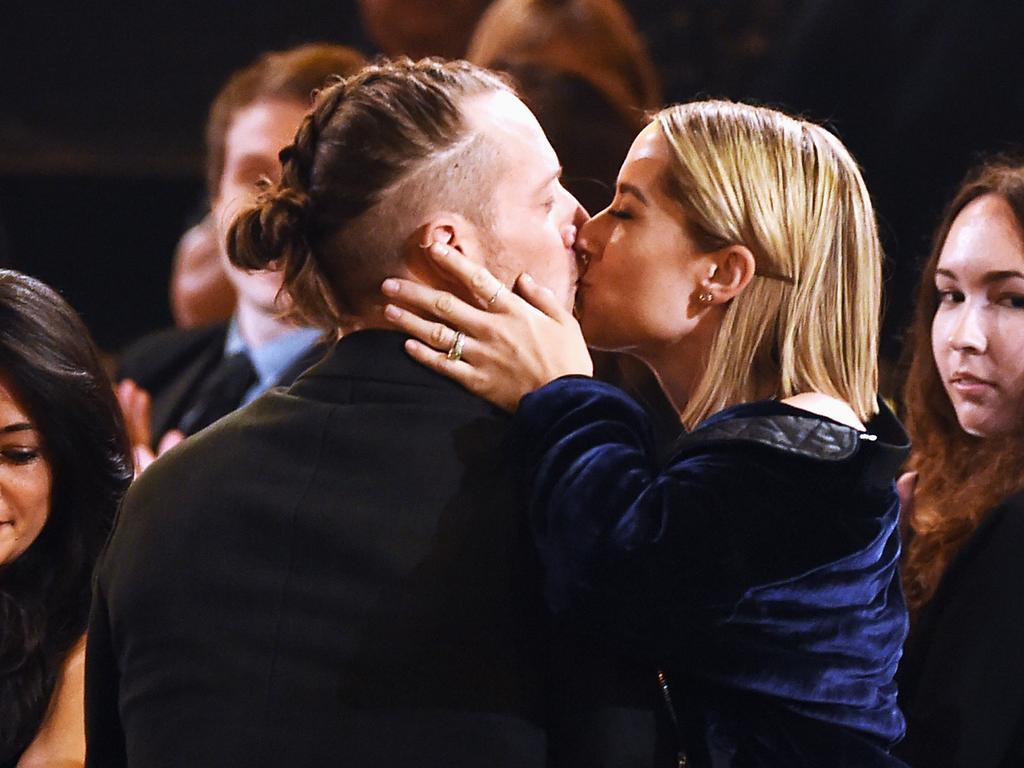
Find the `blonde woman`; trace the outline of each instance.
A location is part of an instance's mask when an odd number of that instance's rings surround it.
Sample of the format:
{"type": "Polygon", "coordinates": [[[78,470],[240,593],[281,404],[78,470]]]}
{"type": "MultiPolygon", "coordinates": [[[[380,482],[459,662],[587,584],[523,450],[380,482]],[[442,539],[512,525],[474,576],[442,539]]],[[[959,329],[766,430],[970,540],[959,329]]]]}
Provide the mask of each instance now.
{"type": "Polygon", "coordinates": [[[639,134],[625,160],[612,204],[582,228],[576,247],[587,267],[578,287],[578,322],[526,274],[510,292],[479,265],[481,256],[429,243],[430,258],[450,273],[468,302],[406,280],[385,280],[386,317],[421,341],[407,341],[410,355],[514,413],[514,424],[537,546],[545,563],[548,598],[553,611],[572,611],[648,663],[679,733],[680,763],[692,766],[901,766],[887,751],[905,730],[893,678],[908,624],[898,577],[897,497],[892,480],[908,449],[905,431],[875,397],[881,255],[871,203],[855,163],[840,142],[824,129],[771,110],[724,102],[704,102],[666,108],[639,134]],[[630,352],[653,369],[687,429],[666,461],[653,454],[645,415],[624,393],[592,379],[584,336],[593,347],[630,352]]]}

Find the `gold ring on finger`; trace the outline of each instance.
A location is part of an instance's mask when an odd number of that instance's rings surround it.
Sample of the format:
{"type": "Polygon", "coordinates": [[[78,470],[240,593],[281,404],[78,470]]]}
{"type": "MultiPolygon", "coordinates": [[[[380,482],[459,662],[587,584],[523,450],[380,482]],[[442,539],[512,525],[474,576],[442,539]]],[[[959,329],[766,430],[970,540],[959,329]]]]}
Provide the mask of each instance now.
{"type": "Polygon", "coordinates": [[[460,360],[462,355],[465,338],[465,332],[457,331],[452,344],[447,353],[446,358],[451,361],[456,362],[460,360]]]}
{"type": "Polygon", "coordinates": [[[489,308],[493,306],[505,289],[505,284],[499,283],[498,287],[490,298],[487,302],[487,307],[489,308]]]}

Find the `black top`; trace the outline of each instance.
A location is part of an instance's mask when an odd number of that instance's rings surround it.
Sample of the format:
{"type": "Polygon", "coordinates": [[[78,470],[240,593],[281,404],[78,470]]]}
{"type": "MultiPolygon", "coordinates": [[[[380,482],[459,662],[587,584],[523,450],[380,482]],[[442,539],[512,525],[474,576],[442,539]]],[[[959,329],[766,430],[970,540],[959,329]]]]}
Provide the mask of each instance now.
{"type": "Polygon", "coordinates": [[[908,735],[898,751],[914,768],[1010,768],[1024,765],[1024,493],[1017,493],[990,511],[951,563],[930,602],[924,607],[908,642],[899,672],[901,705],[908,719],[908,735]]]}
{"type": "Polygon", "coordinates": [[[539,574],[504,454],[508,416],[409,359],[398,334],[367,330],[347,337],[288,390],[274,390],[169,452],[146,471],[127,494],[107,550],[99,563],[90,629],[87,674],[88,764],[96,768],[228,766],[444,766],[543,766],[546,760],[544,657],[546,637],[539,594],[539,574]]]}

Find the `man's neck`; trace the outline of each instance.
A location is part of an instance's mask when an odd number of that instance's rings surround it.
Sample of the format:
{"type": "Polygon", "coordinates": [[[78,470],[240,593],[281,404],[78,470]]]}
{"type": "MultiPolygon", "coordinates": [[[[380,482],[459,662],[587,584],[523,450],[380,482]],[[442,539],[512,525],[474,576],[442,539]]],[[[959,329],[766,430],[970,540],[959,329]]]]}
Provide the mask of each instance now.
{"type": "Polygon", "coordinates": [[[254,305],[244,302],[239,302],[236,311],[236,317],[238,332],[248,348],[256,349],[290,331],[295,330],[296,326],[290,322],[280,319],[276,313],[268,312],[254,305]]]}

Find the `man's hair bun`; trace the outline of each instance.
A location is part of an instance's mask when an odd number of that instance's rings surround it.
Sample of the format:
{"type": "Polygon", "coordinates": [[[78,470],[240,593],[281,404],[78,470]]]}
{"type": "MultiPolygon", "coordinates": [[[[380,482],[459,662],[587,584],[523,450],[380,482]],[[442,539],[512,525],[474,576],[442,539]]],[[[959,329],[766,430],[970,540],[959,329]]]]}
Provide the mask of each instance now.
{"type": "Polygon", "coordinates": [[[294,187],[269,186],[258,194],[253,205],[239,213],[229,228],[226,243],[227,253],[232,263],[241,268],[256,270],[271,268],[284,257],[298,270],[309,256],[310,249],[307,235],[310,218],[311,201],[306,193],[294,187]]]}

